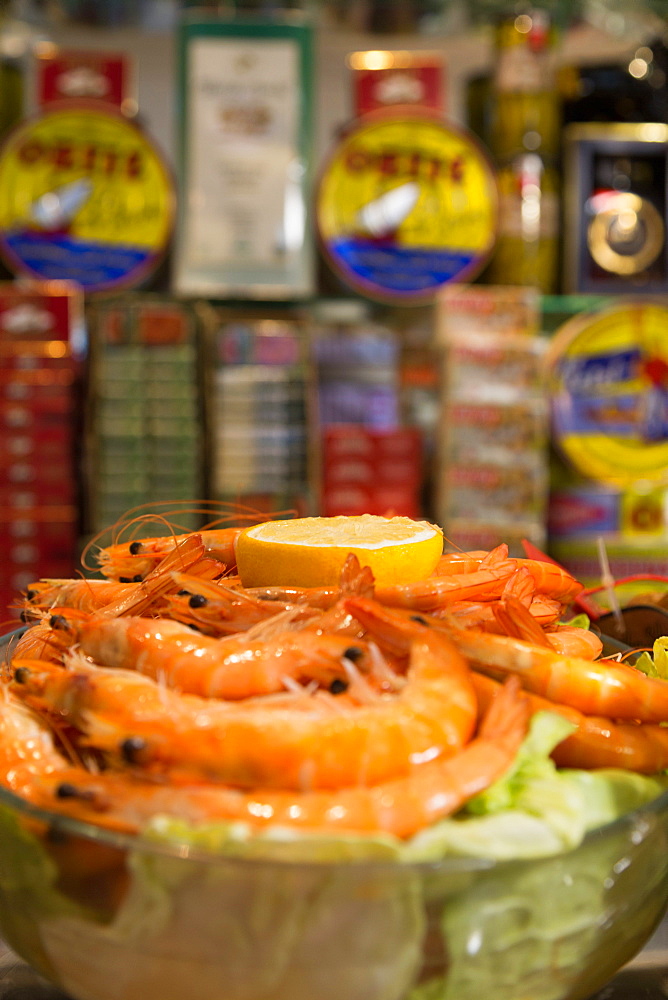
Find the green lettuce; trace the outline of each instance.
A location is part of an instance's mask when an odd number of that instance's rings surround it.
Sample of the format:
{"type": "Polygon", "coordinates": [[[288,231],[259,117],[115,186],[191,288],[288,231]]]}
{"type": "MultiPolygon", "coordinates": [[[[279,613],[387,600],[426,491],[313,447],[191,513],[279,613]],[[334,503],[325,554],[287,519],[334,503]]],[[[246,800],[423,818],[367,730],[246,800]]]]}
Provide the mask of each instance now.
{"type": "Polygon", "coordinates": [[[635,660],[634,666],[648,676],[668,680],[668,637],[662,637],[655,640],[651,654],[646,651],[642,652],[635,660]]]}

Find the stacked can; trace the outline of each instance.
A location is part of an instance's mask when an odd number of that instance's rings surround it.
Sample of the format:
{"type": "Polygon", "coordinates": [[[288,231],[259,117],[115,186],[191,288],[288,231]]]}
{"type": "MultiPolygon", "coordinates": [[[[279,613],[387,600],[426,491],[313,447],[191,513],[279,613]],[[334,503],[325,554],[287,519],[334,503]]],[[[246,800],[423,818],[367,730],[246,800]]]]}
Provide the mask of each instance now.
{"type": "Polygon", "coordinates": [[[83,331],[80,294],[72,286],[53,282],[47,286],[21,287],[5,282],[0,287],[0,457],[4,475],[0,488],[0,535],[3,557],[0,567],[0,623],[16,616],[15,605],[31,582],[46,577],[71,577],[76,570],[79,540],[77,440],[80,416],[77,405],[83,331]]]}
{"type": "Polygon", "coordinates": [[[264,318],[240,316],[209,309],[206,313],[209,336],[209,398],[208,409],[210,450],[209,487],[211,499],[271,512],[287,507],[303,512],[310,506],[309,457],[310,445],[307,431],[310,387],[306,338],[303,323],[293,318],[264,318]]]}
{"type": "Polygon", "coordinates": [[[435,485],[437,517],[450,541],[465,550],[489,549],[505,541],[513,554],[522,554],[523,538],[540,547],[545,546],[549,471],[548,452],[549,413],[544,388],[543,361],[545,343],[538,335],[540,326],[539,297],[533,289],[507,286],[452,287],[445,290],[438,304],[439,336],[445,352],[439,441],[440,451],[435,485]]]}
{"type": "Polygon", "coordinates": [[[321,303],[315,314],[313,350],[317,381],[321,442],[320,509],[324,516],[390,513],[413,517],[420,516],[423,467],[420,428],[402,426],[400,398],[400,342],[395,332],[370,320],[362,302],[341,300],[321,303]]]}
{"type": "MultiPolygon", "coordinates": [[[[157,514],[183,528],[196,528],[201,521],[195,510],[203,494],[203,447],[201,387],[196,316],[188,305],[148,295],[131,294],[100,303],[91,312],[91,362],[89,388],[90,434],[88,445],[88,527],[93,535],[117,523],[132,511],[138,514],[157,514]]],[[[170,529],[151,522],[142,534],[159,534],[170,529]]]]}

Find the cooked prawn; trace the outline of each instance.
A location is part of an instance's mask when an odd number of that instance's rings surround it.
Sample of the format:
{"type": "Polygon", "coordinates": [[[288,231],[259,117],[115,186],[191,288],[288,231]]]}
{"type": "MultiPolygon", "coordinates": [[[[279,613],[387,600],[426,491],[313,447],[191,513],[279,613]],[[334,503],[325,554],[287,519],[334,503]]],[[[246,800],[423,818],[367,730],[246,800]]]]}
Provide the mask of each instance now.
{"type": "Polygon", "coordinates": [[[0,783],[17,794],[24,795],[29,790],[32,777],[36,774],[51,774],[63,770],[69,763],[55,747],[52,731],[36,713],[9,692],[6,686],[0,690],[0,783]]]}
{"type": "MultiPolygon", "coordinates": [[[[558,766],[587,769],[602,768],[619,768],[645,774],[655,774],[668,768],[668,728],[662,725],[616,722],[608,718],[586,715],[574,708],[554,702],[535,694],[526,693],[533,711],[552,711],[570,720],[576,728],[553,751],[551,755],[558,766]]],[[[498,692],[500,682],[481,674],[475,674],[473,679],[481,711],[485,711],[498,692]]]]}
{"type": "Polygon", "coordinates": [[[173,573],[172,578],[179,589],[164,598],[164,616],[195,627],[205,634],[219,637],[246,630],[276,616],[277,614],[291,612],[295,621],[308,621],[321,613],[307,604],[293,604],[259,598],[232,584],[226,578],[214,583],[183,573],[173,573]]]}
{"type": "Polygon", "coordinates": [[[576,657],[564,656],[553,650],[511,637],[445,626],[459,650],[479,669],[493,675],[517,674],[527,690],[578,709],[587,714],[652,723],[668,721],[668,681],[649,677],[628,665],[607,660],[592,661],[576,657]]]}
{"type": "Polygon", "coordinates": [[[488,600],[500,597],[507,581],[516,568],[514,560],[506,560],[491,569],[480,569],[474,572],[441,576],[433,575],[415,583],[391,585],[375,589],[375,598],[382,604],[393,607],[404,607],[419,611],[436,611],[458,601],[467,600],[488,600]]]}
{"type": "Polygon", "coordinates": [[[27,658],[35,658],[60,663],[63,652],[70,646],[70,641],[67,636],[55,633],[47,619],[32,625],[20,636],[9,643],[4,652],[4,664],[9,663],[14,657],[27,658]]]}
{"type": "Polygon", "coordinates": [[[493,606],[493,612],[501,633],[510,636],[552,649],[563,655],[593,660],[599,656],[603,647],[601,639],[588,629],[572,625],[558,624],[542,629],[527,609],[510,595],[493,606]]]}
{"type": "Polygon", "coordinates": [[[346,832],[367,835],[380,832],[406,839],[426,826],[459,810],[475,795],[485,790],[508,770],[527,731],[530,708],[514,677],[502,688],[483,719],[477,735],[451,758],[440,758],[416,765],[406,776],[370,787],[344,787],[329,791],[294,792],[259,788],[249,792],[214,785],[167,785],[146,781],[139,775],[108,772],[92,774],[75,767],[52,773],[32,774],[29,788],[21,792],[34,804],[107,827],[136,833],[156,814],[182,817],[195,824],[217,820],[242,821],[255,828],[273,825],[319,832],[346,832]]]}
{"type": "Polygon", "coordinates": [[[349,553],[342,567],[338,587],[311,587],[303,588],[278,586],[250,588],[244,591],[247,595],[260,600],[285,602],[293,604],[305,604],[320,610],[328,610],[334,608],[341,599],[348,595],[355,594],[372,596],[374,591],[374,579],[372,571],[368,566],[362,567],[357,556],[353,553],[349,553]]]}
{"type": "Polygon", "coordinates": [[[545,630],[546,637],[551,646],[562,655],[571,656],[594,660],[599,657],[603,649],[603,643],[599,636],[590,629],[564,623],[551,626],[545,630]]]}
{"type": "Polygon", "coordinates": [[[459,625],[466,628],[481,628],[486,631],[499,631],[503,634],[504,629],[494,609],[510,597],[527,609],[533,619],[540,625],[548,625],[556,621],[562,612],[562,605],[558,602],[542,595],[536,595],[534,581],[526,568],[521,568],[511,575],[506,582],[498,601],[489,600],[482,602],[460,601],[432,613],[439,617],[454,617],[459,625]]]}
{"type": "Polygon", "coordinates": [[[185,533],[181,535],[173,534],[151,538],[145,538],[119,543],[100,549],[96,556],[100,573],[105,577],[122,582],[131,582],[137,579],[144,579],[176,546],[181,545],[194,535],[198,536],[207,555],[224,564],[229,571],[236,567],[235,542],[242,529],[240,526],[185,533]]]}
{"type": "Polygon", "coordinates": [[[285,690],[285,677],[299,681],[316,680],[323,685],[329,685],[335,678],[346,680],[344,659],[354,660],[362,671],[369,656],[367,643],[362,642],[352,645],[346,637],[308,631],[280,631],[269,639],[254,639],[244,632],[220,639],[200,634],[185,624],[165,618],[75,616],[65,610],[63,614],[52,617],[52,623],[56,630],[68,633],[72,643],[76,642],[82,652],[103,666],[135,670],[176,690],[205,697],[235,700],[285,690]]]}
{"type": "MultiPolygon", "coordinates": [[[[517,556],[514,560],[518,570],[525,569],[533,581],[536,593],[546,595],[559,601],[563,604],[569,604],[582,592],[583,586],[565,569],[553,561],[546,561],[517,556]]],[[[443,555],[435,571],[437,575],[448,575],[473,572],[501,565],[508,557],[508,546],[504,542],[489,552],[449,553],[443,555]]]]}
{"type": "Polygon", "coordinates": [[[195,533],[176,544],[162,561],[144,580],[122,583],[116,581],[81,578],[68,580],[44,580],[31,584],[27,591],[26,617],[39,616],[42,612],[56,608],[66,607],[87,612],[99,612],[107,615],[140,614],[156,609],[168,593],[177,589],[177,584],[170,575],[174,570],[187,571],[196,579],[209,580],[218,578],[225,570],[224,565],[206,555],[200,535],[195,533]]]}
{"type": "Polygon", "coordinates": [[[49,664],[16,671],[14,689],[35,707],[55,713],[83,731],[89,745],[115,756],[126,754],[128,747],[138,747],[137,763],[159,770],[176,770],[245,787],[262,785],[295,789],[332,788],[347,784],[371,784],[408,774],[418,762],[454,753],[468,741],[476,723],[477,705],[468,666],[446,638],[414,622],[414,635],[405,682],[397,694],[379,694],[376,701],[339,714],[286,710],[226,702],[214,702],[191,695],[177,693],[136,672],[91,666],[81,658],[71,658],[69,670],[49,664]]]}

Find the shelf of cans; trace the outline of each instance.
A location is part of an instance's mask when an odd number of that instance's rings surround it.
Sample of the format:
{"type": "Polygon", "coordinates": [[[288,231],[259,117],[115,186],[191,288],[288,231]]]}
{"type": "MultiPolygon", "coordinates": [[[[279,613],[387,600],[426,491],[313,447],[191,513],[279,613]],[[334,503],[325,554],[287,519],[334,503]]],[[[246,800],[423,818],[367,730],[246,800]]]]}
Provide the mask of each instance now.
{"type": "Polygon", "coordinates": [[[541,549],[546,546],[546,525],[549,496],[549,409],[544,372],[545,338],[541,337],[540,295],[534,288],[514,286],[452,286],[445,288],[437,304],[437,337],[443,351],[441,395],[435,489],[437,518],[450,542],[465,550],[488,550],[505,541],[513,555],[521,555],[524,538],[541,549]]]}
{"type": "Polygon", "coordinates": [[[79,454],[79,404],[82,370],[82,301],[78,290],[64,283],[19,287],[6,281],[0,284],[0,460],[3,474],[0,483],[0,536],[3,554],[0,564],[0,623],[5,624],[11,613],[3,613],[36,577],[65,577],[74,575],[80,526],[79,454]]]}
{"type": "MultiPolygon", "coordinates": [[[[108,527],[121,524],[133,514],[140,519],[171,505],[181,506],[203,496],[203,453],[202,434],[203,408],[200,385],[200,355],[198,326],[191,306],[156,296],[131,294],[101,301],[90,308],[88,318],[90,350],[87,378],[85,464],[85,520],[88,533],[95,538],[108,527]]],[[[168,525],[139,520],[132,525],[133,535],[163,534],[168,525]]],[[[196,513],[179,508],[178,529],[193,530],[199,523],[196,513]]]]}
{"type": "Polygon", "coordinates": [[[421,454],[414,430],[399,427],[396,337],[365,322],[354,323],[343,336],[340,327],[302,310],[227,307],[203,301],[185,302],[134,293],[105,301],[89,310],[90,357],[86,427],[86,523],[90,538],[114,524],[118,530],[134,518],[132,537],[167,531],[170,500],[178,527],[197,527],[219,516],[250,515],[376,512],[418,513],[421,454]],[[190,498],[192,523],[184,521],[190,498]],[[404,448],[403,463],[397,466],[398,448],[404,448]]]}
{"type": "Polygon", "coordinates": [[[237,506],[240,515],[288,510],[303,514],[312,512],[313,502],[310,468],[312,394],[313,390],[309,357],[307,327],[304,317],[290,310],[234,309],[199,302],[196,308],[201,323],[204,357],[204,385],[207,419],[207,496],[233,511],[237,506]]]}
{"type": "Polygon", "coordinates": [[[402,360],[400,338],[390,325],[374,321],[360,301],[333,301],[321,303],[313,313],[312,349],[318,405],[319,439],[318,461],[319,473],[319,511],[324,516],[369,513],[382,515],[388,513],[416,518],[422,516],[422,485],[425,472],[422,434],[419,426],[407,424],[403,418],[401,371],[402,360]]]}
{"type": "Polygon", "coordinates": [[[91,542],[85,565],[94,566],[94,547],[114,540],[195,529],[213,520],[295,514],[390,513],[438,521],[460,548],[489,548],[502,539],[517,548],[522,537],[545,544],[547,405],[538,373],[541,353],[536,299],[529,290],[452,289],[435,310],[437,339],[419,361],[422,418],[405,402],[410,365],[400,332],[356,301],[333,300],[302,308],[233,307],[134,291],[90,302],[85,310],[86,352],[81,351],[81,300],[72,290],[29,291],[8,284],[0,311],[16,329],[2,331],[3,455],[2,529],[10,557],[0,569],[3,606],[38,578],[71,576],[81,569],[81,551],[91,542]],[[59,335],[47,326],[58,292],[68,306],[59,335]],[[17,316],[34,324],[29,333],[20,332],[17,316]],[[438,414],[435,428],[424,426],[426,412],[438,414]]]}

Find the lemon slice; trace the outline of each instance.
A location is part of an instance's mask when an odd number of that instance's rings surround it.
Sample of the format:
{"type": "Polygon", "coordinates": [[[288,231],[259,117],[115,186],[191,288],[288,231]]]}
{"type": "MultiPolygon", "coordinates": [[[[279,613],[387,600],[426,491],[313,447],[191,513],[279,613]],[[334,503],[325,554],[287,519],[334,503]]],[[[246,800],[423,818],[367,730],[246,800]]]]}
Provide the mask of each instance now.
{"type": "Polygon", "coordinates": [[[441,528],[424,521],[415,521],[406,517],[389,517],[365,514],[357,516],[313,517],[270,521],[244,529],[237,540],[236,551],[237,567],[243,585],[247,587],[286,586],[299,587],[336,586],[347,555],[352,552],[359,558],[361,565],[371,567],[377,586],[416,582],[433,572],[442,553],[443,539],[441,528]]]}

